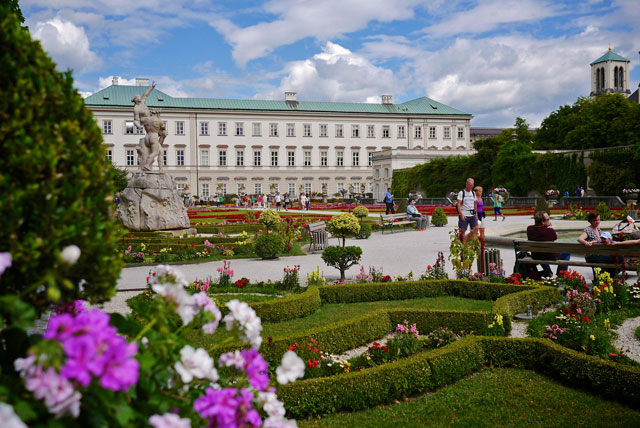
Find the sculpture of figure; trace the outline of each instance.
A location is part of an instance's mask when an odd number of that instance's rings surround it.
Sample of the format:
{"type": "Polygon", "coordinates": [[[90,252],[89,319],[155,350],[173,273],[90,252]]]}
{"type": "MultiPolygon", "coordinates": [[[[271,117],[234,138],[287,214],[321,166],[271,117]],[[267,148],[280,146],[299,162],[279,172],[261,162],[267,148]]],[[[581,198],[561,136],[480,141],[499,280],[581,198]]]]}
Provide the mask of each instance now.
{"type": "Polygon", "coordinates": [[[137,95],[131,100],[134,104],[134,125],[137,127],[144,127],[146,133],[145,137],[140,139],[137,150],[140,160],[139,171],[152,171],[153,163],[157,157],[158,168],[162,171],[161,147],[167,135],[168,135],[163,122],[160,120],[158,112],[149,109],[146,104],[147,98],[155,87],[155,80],[151,86],[142,96],[137,95]]]}

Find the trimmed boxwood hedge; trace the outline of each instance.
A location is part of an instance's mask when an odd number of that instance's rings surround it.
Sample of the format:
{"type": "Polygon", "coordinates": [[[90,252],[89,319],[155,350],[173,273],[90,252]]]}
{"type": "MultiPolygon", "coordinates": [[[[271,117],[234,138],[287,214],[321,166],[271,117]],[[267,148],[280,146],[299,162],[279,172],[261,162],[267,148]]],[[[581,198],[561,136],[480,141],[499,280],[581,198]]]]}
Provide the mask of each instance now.
{"type": "Polygon", "coordinates": [[[196,228],[198,233],[216,234],[221,232],[226,234],[235,233],[240,233],[244,231],[248,233],[255,232],[263,229],[263,226],[258,224],[237,224],[223,225],[212,223],[212,225],[203,226],[199,225],[194,227],[196,228]]]}
{"type": "MultiPolygon", "coordinates": [[[[392,326],[399,324],[406,320],[412,323],[416,323],[417,330],[422,334],[427,334],[433,331],[439,327],[447,327],[455,332],[483,332],[489,324],[493,321],[494,315],[493,313],[478,311],[446,310],[394,310],[388,311],[392,326]]],[[[509,334],[511,325],[509,319],[505,317],[504,322],[505,329],[509,334]]]]}
{"type": "Polygon", "coordinates": [[[321,301],[319,292],[317,287],[309,287],[309,289],[303,293],[269,301],[256,303],[251,303],[250,305],[263,322],[279,322],[303,317],[308,315],[321,307],[321,301]]]}
{"type": "Polygon", "coordinates": [[[532,289],[520,291],[515,293],[506,295],[495,300],[492,306],[492,312],[506,315],[510,318],[518,313],[525,312],[528,305],[536,301],[539,307],[550,304],[556,303],[560,297],[560,293],[556,288],[550,287],[537,287],[532,289]]]}

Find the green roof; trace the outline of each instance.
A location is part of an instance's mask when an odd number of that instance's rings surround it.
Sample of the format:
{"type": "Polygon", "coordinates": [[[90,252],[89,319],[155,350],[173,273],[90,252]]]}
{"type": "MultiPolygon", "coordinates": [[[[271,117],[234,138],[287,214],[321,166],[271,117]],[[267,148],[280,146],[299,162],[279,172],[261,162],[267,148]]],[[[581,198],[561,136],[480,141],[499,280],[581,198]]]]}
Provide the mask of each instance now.
{"type": "MultiPolygon", "coordinates": [[[[182,98],[170,96],[154,88],[147,100],[147,106],[154,108],[233,110],[250,111],[293,111],[318,112],[366,113],[370,114],[433,115],[471,115],[426,97],[424,97],[398,104],[347,103],[343,102],[295,101],[217,99],[211,98],[182,98]]],[[[97,92],[85,98],[85,105],[92,107],[133,107],[132,98],[136,95],[142,95],[150,87],[146,86],[134,86],[112,85],[97,92]]]]}
{"type": "Polygon", "coordinates": [[[591,65],[608,61],[617,61],[630,62],[629,60],[615,53],[610,50],[608,50],[604,55],[594,61],[589,65],[591,65]]]}

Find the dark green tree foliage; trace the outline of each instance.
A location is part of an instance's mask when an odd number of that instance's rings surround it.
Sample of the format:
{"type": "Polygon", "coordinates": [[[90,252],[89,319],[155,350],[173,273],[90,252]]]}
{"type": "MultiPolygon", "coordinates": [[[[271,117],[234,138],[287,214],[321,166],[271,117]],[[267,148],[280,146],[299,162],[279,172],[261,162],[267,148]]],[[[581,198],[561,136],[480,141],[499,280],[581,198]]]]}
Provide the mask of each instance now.
{"type": "Polygon", "coordinates": [[[5,16],[10,14],[14,14],[14,19],[17,19],[21,24],[24,23],[25,19],[22,13],[17,0],[0,0],[0,16],[5,16]]]}
{"type": "Polygon", "coordinates": [[[84,298],[94,302],[106,300],[115,293],[115,284],[121,268],[120,258],[116,253],[116,237],[119,227],[110,214],[114,192],[113,175],[105,157],[101,133],[82,98],[74,88],[70,72],[60,73],[37,41],[32,41],[28,32],[21,29],[16,15],[3,13],[0,17],[0,143],[1,155],[0,160],[0,251],[10,251],[14,264],[0,276],[0,295],[19,294],[39,312],[45,310],[51,301],[84,298]],[[60,261],[59,256],[63,248],[70,245],[78,245],[82,253],[77,263],[71,266],[60,261]]]}
{"type": "Polygon", "coordinates": [[[125,168],[119,168],[112,165],[111,166],[114,179],[114,183],[116,191],[122,191],[128,186],[128,181],[127,177],[128,173],[125,168]]]}
{"type": "Polygon", "coordinates": [[[518,117],[515,124],[514,135],[511,140],[504,143],[500,148],[492,167],[492,183],[504,185],[513,195],[526,195],[531,188],[531,175],[536,156],[532,152],[532,147],[531,142],[533,138],[533,134],[529,131],[527,122],[523,119],[518,117]]]}
{"type": "Polygon", "coordinates": [[[638,166],[638,159],[635,157],[636,153],[636,149],[620,149],[618,150],[612,150],[593,152],[589,155],[593,162],[587,167],[587,172],[590,178],[589,184],[595,190],[598,195],[615,195],[622,196],[622,189],[626,187],[630,183],[640,183],[640,169],[638,166]]]}
{"type": "Polygon", "coordinates": [[[532,170],[531,181],[531,188],[536,190],[542,195],[554,184],[563,196],[565,189],[572,195],[574,189],[580,185],[584,186],[587,180],[586,171],[583,161],[582,155],[576,153],[568,155],[563,155],[551,153],[544,153],[546,154],[537,155],[532,170]]]}

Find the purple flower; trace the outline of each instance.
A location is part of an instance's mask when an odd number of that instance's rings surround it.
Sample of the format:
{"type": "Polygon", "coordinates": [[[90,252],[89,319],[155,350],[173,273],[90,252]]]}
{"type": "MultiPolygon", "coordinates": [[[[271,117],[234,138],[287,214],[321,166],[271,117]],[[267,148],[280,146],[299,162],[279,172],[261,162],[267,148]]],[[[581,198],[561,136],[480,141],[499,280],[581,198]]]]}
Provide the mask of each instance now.
{"type": "Polygon", "coordinates": [[[87,335],[83,335],[75,337],[71,337],[63,343],[63,348],[67,357],[65,363],[61,369],[61,375],[68,379],[76,379],[82,385],[86,387],[90,384],[91,378],[90,365],[95,356],[96,350],[96,345],[95,340],[87,335]]]}
{"type": "Polygon", "coordinates": [[[0,252],[0,275],[2,275],[7,268],[11,267],[12,263],[12,257],[10,253],[8,252],[0,252]]]}
{"type": "Polygon", "coordinates": [[[139,368],[139,363],[133,356],[137,354],[137,343],[126,344],[123,338],[118,337],[119,341],[118,345],[111,346],[107,354],[106,363],[104,367],[104,373],[100,381],[102,387],[116,391],[126,391],[131,386],[136,384],[138,380],[139,368]]]}
{"type": "Polygon", "coordinates": [[[199,397],[194,403],[194,410],[200,414],[203,418],[209,419],[210,425],[222,428],[235,428],[241,426],[247,426],[251,425],[256,427],[261,426],[262,421],[257,411],[252,408],[253,394],[249,391],[245,389],[238,390],[234,388],[227,388],[216,390],[209,386],[203,396],[199,397]]]}
{"type": "Polygon", "coordinates": [[[244,360],[244,366],[243,368],[249,379],[249,384],[254,388],[261,391],[268,387],[269,379],[267,371],[268,367],[268,364],[261,355],[254,347],[248,350],[242,350],[241,354],[244,360]]]}

